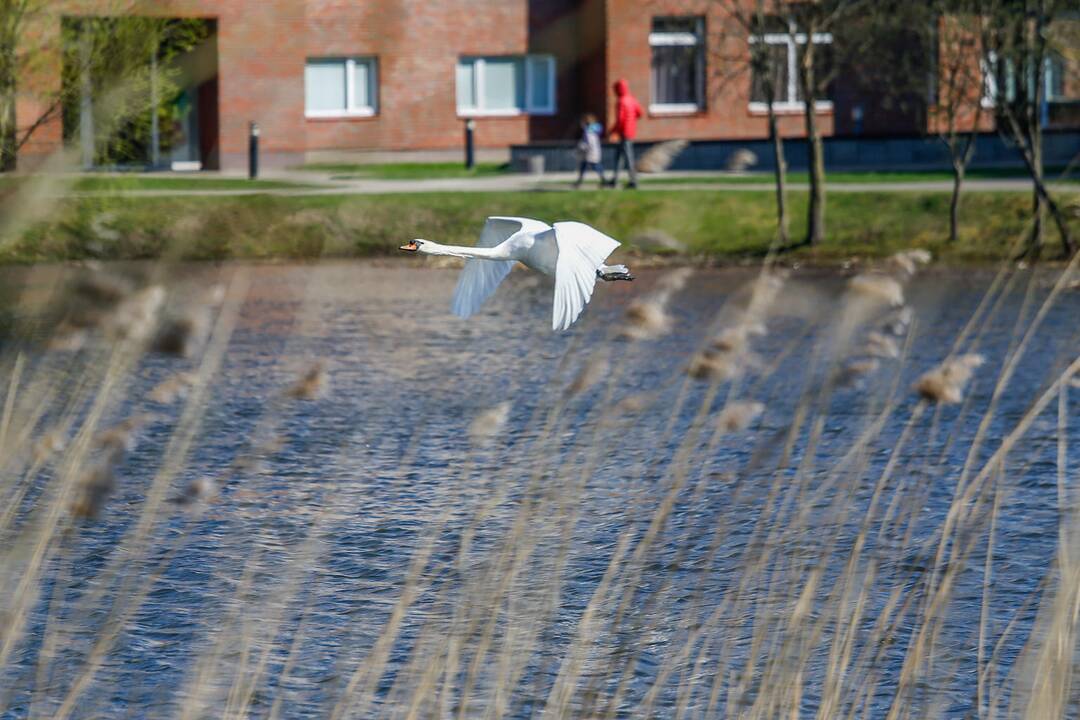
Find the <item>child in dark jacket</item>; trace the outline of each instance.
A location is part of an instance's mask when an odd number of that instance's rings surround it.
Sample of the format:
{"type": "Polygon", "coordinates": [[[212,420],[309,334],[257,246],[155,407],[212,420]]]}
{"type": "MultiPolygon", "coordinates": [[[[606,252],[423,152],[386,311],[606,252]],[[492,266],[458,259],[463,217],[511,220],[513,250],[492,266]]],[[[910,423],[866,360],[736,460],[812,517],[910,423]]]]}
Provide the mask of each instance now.
{"type": "Polygon", "coordinates": [[[602,127],[593,114],[585,114],[581,121],[581,134],[576,148],[576,152],[579,158],[579,176],[574,187],[580,187],[587,169],[593,169],[599,175],[601,187],[605,185],[605,178],[602,163],[602,147],[601,143],[602,127]]]}

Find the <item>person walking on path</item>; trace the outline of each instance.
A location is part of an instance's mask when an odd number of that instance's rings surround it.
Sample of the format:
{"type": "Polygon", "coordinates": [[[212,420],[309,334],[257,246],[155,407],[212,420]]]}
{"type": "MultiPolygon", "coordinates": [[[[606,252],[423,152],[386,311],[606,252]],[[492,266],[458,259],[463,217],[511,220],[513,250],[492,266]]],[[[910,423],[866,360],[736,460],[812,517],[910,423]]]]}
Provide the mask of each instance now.
{"type": "Polygon", "coordinates": [[[617,148],[614,172],[610,185],[614,187],[617,183],[620,164],[626,162],[629,178],[626,188],[637,188],[637,181],[633,145],[633,140],[636,136],[636,123],[643,113],[640,105],[636,98],[630,93],[627,82],[623,79],[618,79],[613,86],[616,97],[616,121],[610,132],[612,138],[618,136],[619,144],[617,148]]]}
{"type": "Polygon", "coordinates": [[[578,188],[582,185],[586,169],[593,169],[599,176],[601,187],[606,185],[602,162],[602,147],[601,143],[602,127],[593,114],[585,114],[581,122],[581,133],[576,150],[579,157],[579,175],[574,188],[578,188]]]}

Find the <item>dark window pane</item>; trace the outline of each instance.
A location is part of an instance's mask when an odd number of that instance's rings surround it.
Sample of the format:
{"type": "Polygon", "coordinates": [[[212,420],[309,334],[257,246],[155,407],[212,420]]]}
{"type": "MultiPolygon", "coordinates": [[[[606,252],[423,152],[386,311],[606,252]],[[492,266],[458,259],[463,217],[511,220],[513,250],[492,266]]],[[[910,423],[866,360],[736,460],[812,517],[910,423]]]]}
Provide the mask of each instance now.
{"type": "Polygon", "coordinates": [[[771,33],[788,33],[789,27],[787,20],[778,16],[766,15],[760,17],[756,15],[751,20],[753,34],[771,33]]]}
{"type": "MultiPolygon", "coordinates": [[[[832,86],[835,79],[834,64],[834,53],[831,43],[814,43],[814,82],[813,95],[817,101],[832,99],[832,86]]],[[[804,98],[804,91],[801,76],[796,84],[796,97],[792,99],[801,103],[804,98]]],[[[798,47],[798,62],[802,62],[803,56],[806,50],[806,44],[800,43],[798,47]]]]}
{"type": "Polygon", "coordinates": [[[833,100],[837,69],[835,63],[835,55],[832,44],[816,44],[815,49],[815,73],[818,87],[816,94],[817,100],[833,100]]]}
{"type": "Polygon", "coordinates": [[[764,103],[768,101],[765,83],[766,76],[772,78],[774,102],[788,102],[788,44],[763,44],[759,46],[751,47],[752,59],[751,101],[764,103]]]}
{"type": "Polygon", "coordinates": [[[698,17],[657,17],[653,18],[652,29],[652,33],[689,33],[698,34],[700,24],[698,17]]]}
{"type": "Polygon", "coordinates": [[[700,83],[697,56],[700,48],[696,46],[653,46],[652,51],[652,73],[654,93],[653,102],[661,104],[699,104],[698,90],[700,83]]]}

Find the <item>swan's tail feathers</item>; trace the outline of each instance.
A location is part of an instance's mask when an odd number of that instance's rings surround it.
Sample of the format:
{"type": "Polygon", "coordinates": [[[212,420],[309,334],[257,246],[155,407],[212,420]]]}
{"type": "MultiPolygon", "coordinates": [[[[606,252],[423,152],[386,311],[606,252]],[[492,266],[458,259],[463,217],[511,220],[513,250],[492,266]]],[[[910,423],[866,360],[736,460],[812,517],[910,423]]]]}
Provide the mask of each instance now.
{"type": "Polygon", "coordinates": [[[575,322],[592,296],[598,270],[604,266],[604,261],[620,245],[617,241],[587,225],[575,222],[560,222],[553,225],[558,251],[555,276],[555,289],[552,319],[552,330],[565,330],[575,322]]]}
{"type": "Polygon", "coordinates": [[[598,278],[605,281],[610,281],[623,280],[630,281],[634,280],[634,276],[630,273],[630,269],[626,265],[618,264],[616,265],[602,265],[596,272],[598,278]]]}

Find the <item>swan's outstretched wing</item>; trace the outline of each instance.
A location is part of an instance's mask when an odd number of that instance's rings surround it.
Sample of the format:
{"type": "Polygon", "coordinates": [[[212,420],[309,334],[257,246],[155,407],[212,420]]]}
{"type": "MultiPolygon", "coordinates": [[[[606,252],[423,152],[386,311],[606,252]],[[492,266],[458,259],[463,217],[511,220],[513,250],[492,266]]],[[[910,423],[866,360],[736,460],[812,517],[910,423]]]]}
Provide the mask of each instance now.
{"type": "Polygon", "coordinates": [[[552,326],[553,330],[565,330],[578,318],[591,297],[596,279],[596,272],[620,243],[587,225],[575,222],[554,223],[553,231],[558,247],[558,256],[556,266],[552,326]]]}
{"type": "MultiPolygon", "coordinates": [[[[467,317],[477,312],[482,305],[511,270],[515,261],[503,261],[476,259],[468,259],[455,289],[451,307],[453,313],[461,317],[467,317]]],[[[523,229],[541,231],[548,228],[546,224],[527,218],[505,217],[488,217],[476,247],[495,247],[523,229]]]]}

